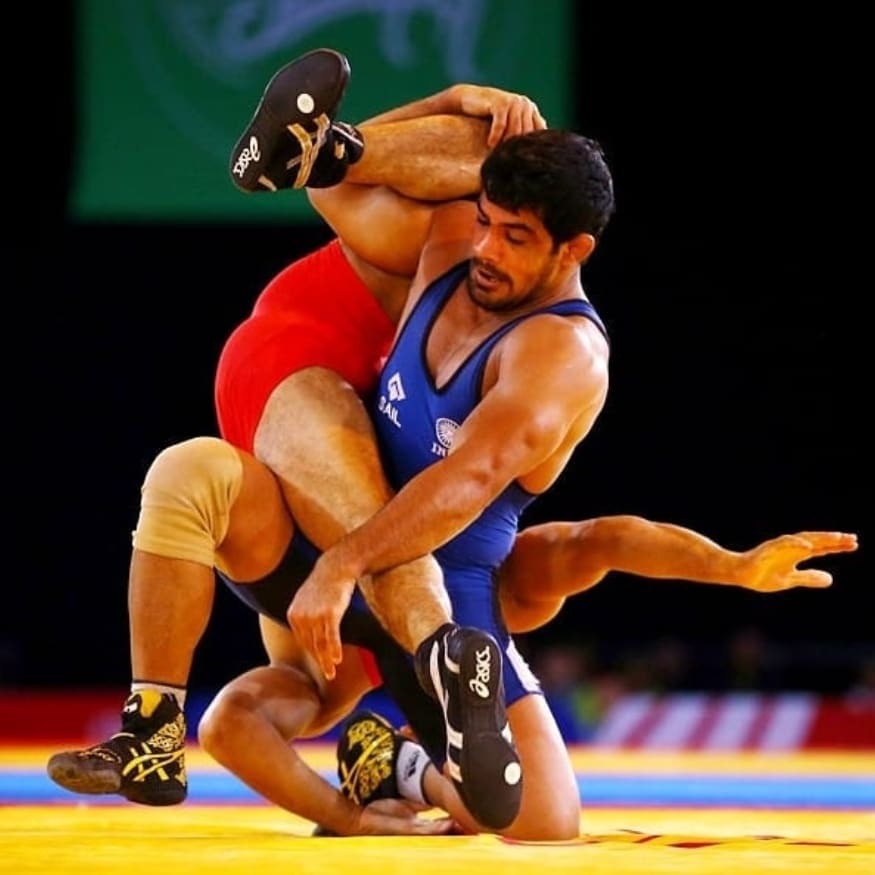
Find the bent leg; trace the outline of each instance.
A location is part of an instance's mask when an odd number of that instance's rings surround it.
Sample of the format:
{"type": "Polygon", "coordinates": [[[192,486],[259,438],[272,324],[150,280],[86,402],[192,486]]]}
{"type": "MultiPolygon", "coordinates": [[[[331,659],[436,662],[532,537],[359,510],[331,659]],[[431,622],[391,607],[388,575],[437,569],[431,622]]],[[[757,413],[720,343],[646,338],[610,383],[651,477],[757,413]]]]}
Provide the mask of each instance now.
{"type": "MultiPolygon", "coordinates": [[[[524,774],[522,800],[519,813],[512,824],[499,832],[506,837],[531,841],[558,841],[579,837],[580,802],[576,779],[563,739],[544,699],[539,695],[527,695],[508,707],[507,713],[524,774]]],[[[424,785],[426,797],[434,804],[445,810],[466,830],[475,833],[483,830],[465,809],[450,780],[432,767],[426,772],[424,785]]]]}
{"type": "Polygon", "coordinates": [[[140,515],[134,535],[129,582],[129,602],[132,672],[135,682],[185,687],[195,651],[210,617],[215,589],[214,565],[242,580],[254,580],[268,573],[279,562],[293,534],[292,523],[273,475],[255,459],[216,438],[197,438],[174,445],[158,454],[143,483],[140,515]]]}
{"type": "Polygon", "coordinates": [[[46,764],[49,777],[71,792],[90,794],[117,794],[144,805],[176,805],[186,798],[184,694],[194,652],[210,615],[214,592],[214,563],[255,577],[272,569],[291,537],[291,523],[275,479],[264,466],[215,438],[199,438],[169,447],[157,456],[145,477],[129,577],[129,603],[133,683],[121,715],[121,730],[107,740],[82,750],[64,751],[53,755],[46,764]]]}
{"type": "Polygon", "coordinates": [[[361,127],[366,146],[362,159],[349,169],[343,182],[333,187],[307,191],[311,204],[350,250],[371,266],[398,276],[413,277],[428,233],[436,204],[475,195],[480,189],[480,166],[488,151],[486,144],[489,125],[484,120],[460,116],[440,115],[361,127]],[[374,228],[380,228],[380,234],[373,233],[374,228]]]}
{"type": "MultiPolygon", "coordinates": [[[[368,519],[390,499],[392,493],[382,469],[372,424],[359,397],[339,376],[323,368],[306,368],[286,378],[271,394],[255,434],[255,455],[280,477],[286,502],[302,531],[319,549],[325,549],[368,519]]],[[[406,649],[412,653],[418,644],[450,619],[451,609],[439,566],[432,557],[426,557],[358,583],[367,602],[387,630],[406,649]]]]}
{"type": "Polygon", "coordinates": [[[488,152],[487,140],[490,124],[485,118],[445,114],[428,116],[383,123],[366,123],[360,126],[365,146],[361,159],[347,170],[343,183],[373,186],[387,186],[405,197],[427,201],[447,201],[470,196],[480,189],[480,167],[488,152]]]}

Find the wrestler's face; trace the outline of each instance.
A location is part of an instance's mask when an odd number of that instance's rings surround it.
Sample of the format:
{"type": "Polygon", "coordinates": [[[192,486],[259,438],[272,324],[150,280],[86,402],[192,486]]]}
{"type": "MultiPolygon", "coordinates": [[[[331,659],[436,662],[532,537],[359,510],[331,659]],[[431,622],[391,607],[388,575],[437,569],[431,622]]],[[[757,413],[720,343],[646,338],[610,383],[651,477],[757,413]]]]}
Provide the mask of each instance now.
{"type": "Polygon", "coordinates": [[[551,291],[556,286],[559,263],[557,248],[542,222],[535,214],[527,210],[513,212],[500,208],[482,195],[477,204],[476,220],[472,238],[471,261],[467,284],[470,297],[479,307],[494,311],[505,311],[549,297],[551,291]]]}

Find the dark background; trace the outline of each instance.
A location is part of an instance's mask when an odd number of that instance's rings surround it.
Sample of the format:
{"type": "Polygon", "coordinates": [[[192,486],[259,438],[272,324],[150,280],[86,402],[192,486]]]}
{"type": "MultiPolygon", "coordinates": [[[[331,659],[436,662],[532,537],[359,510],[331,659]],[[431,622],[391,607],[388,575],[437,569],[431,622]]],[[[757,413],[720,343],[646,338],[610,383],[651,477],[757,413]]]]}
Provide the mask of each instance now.
{"type": "MultiPolygon", "coordinates": [[[[534,506],[526,522],[631,512],[696,528],[738,550],[779,533],[807,529],[847,530],[861,535],[859,553],[819,561],[837,579],[830,590],[763,595],[681,582],[642,581],[617,574],[569,604],[551,625],[521,642],[533,659],[552,643],[587,645],[603,670],[645,660],[669,641],[687,654],[677,686],[733,686],[727,660],[733,641],[757,637],[768,658],[752,685],[840,691],[851,687],[875,652],[867,530],[871,520],[869,274],[853,267],[871,226],[871,197],[865,193],[866,146],[856,121],[869,113],[861,99],[854,38],[861,22],[766,18],[738,7],[704,21],[665,7],[621,22],[581,7],[576,34],[576,127],[603,142],[616,179],[617,214],[583,279],[613,338],[612,386],[606,409],[557,487],[534,506]]],[[[80,225],[66,220],[66,193],[77,146],[70,7],[52,5],[51,28],[40,30],[42,69],[25,60],[9,71],[5,146],[7,293],[6,344],[8,535],[0,641],[0,685],[26,687],[125,685],[128,680],[126,574],[141,479],[154,454],[173,441],[216,431],[212,405],[212,373],[223,341],[276,270],[328,237],[322,226],[80,225]]],[[[198,652],[192,686],[212,687],[260,659],[254,618],[220,588],[213,622],[198,652]]]]}

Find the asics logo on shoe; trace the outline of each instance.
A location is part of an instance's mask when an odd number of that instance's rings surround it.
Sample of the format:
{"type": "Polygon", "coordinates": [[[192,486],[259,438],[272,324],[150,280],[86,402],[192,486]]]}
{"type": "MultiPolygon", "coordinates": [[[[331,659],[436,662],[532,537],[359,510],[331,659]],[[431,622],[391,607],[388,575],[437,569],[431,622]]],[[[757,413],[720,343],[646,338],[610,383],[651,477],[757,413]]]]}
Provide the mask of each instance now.
{"type": "Polygon", "coordinates": [[[243,149],[236,161],[233,167],[232,172],[235,176],[242,177],[249,166],[253,161],[257,162],[261,160],[261,154],[259,144],[256,136],[251,136],[248,147],[243,149]]]}
{"type": "Polygon", "coordinates": [[[475,669],[476,675],[468,681],[469,688],[477,695],[484,699],[488,698],[490,694],[488,685],[491,677],[491,652],[489,647],[485,647],[475,653],[475,669]]]}
{"type": "Polygon", "coordinates": [[[143,743],[140,750],[132,746],[130,750],[131,757],[122,770],[122,777],[133,782],[145,782],[150,776],[155,775],[157,780],[166,781],[174,779],[185,785],[186,777],[184,766],[184,751],[180,750],[166,753],[160,753],[151,750],[148,744],[143,743]],[[181,771],[174,775],[168,774],[167,769],[179,762],[181,771]]]}

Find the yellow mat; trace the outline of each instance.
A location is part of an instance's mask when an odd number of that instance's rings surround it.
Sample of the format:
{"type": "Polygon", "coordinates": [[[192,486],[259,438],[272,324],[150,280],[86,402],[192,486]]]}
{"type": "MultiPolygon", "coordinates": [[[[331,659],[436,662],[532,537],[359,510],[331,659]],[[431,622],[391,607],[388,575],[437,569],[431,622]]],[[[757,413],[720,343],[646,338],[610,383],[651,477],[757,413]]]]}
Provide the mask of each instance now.
{"type": "MultiPolygon", "coordinates": [[[[347,872],[363,875],[447,875],[454,873],[542,875],[546,872],[574,872],[583,875],[654,875],[669,873],[713,875],[757,875],[761,873],[843,875],[875,875],[875,811],[649,808],[582,808],[580,841],[537,845],[506,842],[494,836],[415,838],[311,838],[312,824],[268,805],[183,805],[170,808],[151,808],[127,804],[109,805],[71,796],[70,804],[0,806],[0,873],[80,873],[84,875],[126,875],[252,873],[278,875],[347,872]]],[[[732,756],[611,754],[575,752],[575,764],[581,771],[627,773],[665,771],[673,774],[738,773],[875,775],[875,759],[849,755],[801,756],[732,756]]],[[[0,765],[6,769],[26,768],[46,762],[47,750],[0,750],[0,765]]],[[[330,752],[314,749],[310,757],[318,768],[330,761],[330,752]]],[[[193,769],[212,767],[199,751],[188,756],[193,769]]]]}

